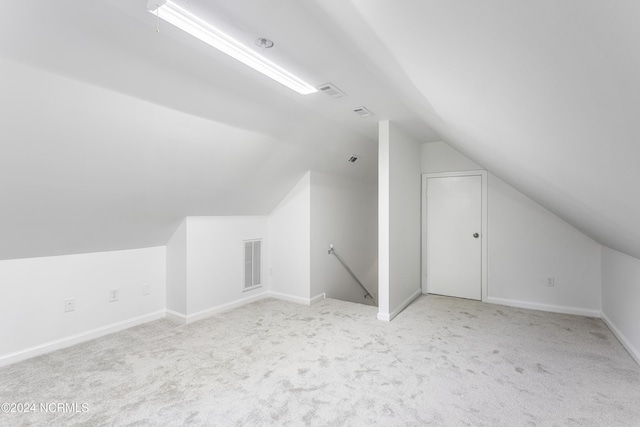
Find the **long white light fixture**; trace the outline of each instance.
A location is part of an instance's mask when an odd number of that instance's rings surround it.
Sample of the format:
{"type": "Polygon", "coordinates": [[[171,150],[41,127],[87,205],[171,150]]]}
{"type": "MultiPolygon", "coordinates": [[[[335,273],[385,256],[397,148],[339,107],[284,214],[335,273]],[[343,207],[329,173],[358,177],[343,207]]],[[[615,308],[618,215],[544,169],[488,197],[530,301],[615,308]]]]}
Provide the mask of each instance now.
{"type": "Polygon", "coordinates": [[[215,48],[278,82],[303,95],[317,92],[317,89],[244,45],[173,2],[169,0],[148,0],[147,9],[159,18],[175,26],[215,48]]]}

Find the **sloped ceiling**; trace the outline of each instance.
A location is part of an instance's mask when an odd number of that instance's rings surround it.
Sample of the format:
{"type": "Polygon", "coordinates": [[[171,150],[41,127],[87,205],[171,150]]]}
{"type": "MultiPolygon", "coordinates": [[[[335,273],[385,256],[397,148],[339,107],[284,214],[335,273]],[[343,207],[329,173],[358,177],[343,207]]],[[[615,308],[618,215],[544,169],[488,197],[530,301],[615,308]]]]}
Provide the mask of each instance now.
{"type": "Polygon", "coordinates": [[[156,32],[156,18],[146,10],[146,0],[41,1],[25,0],[0,3],[0,205],[0,259],[53,255],[165,245],[181,218],[190,215],[268,215],[307,169],[349,176],[375,184],[377,175],[377,118],[389,118],[408,124],[415,134],[433,140],[438,138],[407,106],[332,35],[326,32],[318,18],[296,1],[183,1],[188,6],[199,6],[213,18],[223,17],[222,25],[250,46],[258,35],[273,38],[277,48],[263,53],[317,85],[333,81],[349,95],[338,101],[320,93],[303,97],[165,24],[156,32]],[[365,120],[350,110],[364,104],[379,115],[365,120]],[[353,153],[361,157],[355,165],[346,161],[353,153]]]}
{"type": "Polygon", "coordinates": [[[349,95],[337,101],[321,94],[299,96],[166,25],[157,34],[155,18],[145,10],[146,0],[24,0],[0,3],[0,207],[0,259],[131,248],[165,244],[179,219],[187,215],[240,215],[269,213],[304,171],[311,168],[375,183],[377,120],[393,119],[421,142],[444,140],[601,243],[640,258],[640,201],[638,197],[640,147],[638,126],[640,53],[638,49],[640,5],[632,1],[608,2],[583,0],[522,2],[487,0],[348,0],[181,0],[199,9],[247,44],[257,37],[269,37],[277,43],[270,57],[314,84],[333,82],[349,95]],[[348,110],[366,104],[377,116],[363,120],[348,110]],[[354,153],[362,156],[356,165],[347,164],[346,158],[354,153]]]}
{"type": "Polygon", "coordinates": [[[640,3],[635,1],[604,2],[596,0],[543,1],[403,0],[394,2],[355,0],[348,2],[317,2],[318,9],[379,68],[384,71],[407,103],[447,142],[602,244],[640,258],[640,80],[640,25],[640,3]]]}

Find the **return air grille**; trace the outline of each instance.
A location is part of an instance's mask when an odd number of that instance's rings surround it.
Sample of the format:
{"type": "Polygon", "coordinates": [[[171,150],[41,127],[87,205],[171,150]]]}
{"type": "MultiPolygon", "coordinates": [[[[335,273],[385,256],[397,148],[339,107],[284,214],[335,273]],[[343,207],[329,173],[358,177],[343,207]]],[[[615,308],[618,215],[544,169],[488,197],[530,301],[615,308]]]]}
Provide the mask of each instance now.
{"type": "Polygon", "coordinates": [[[375,114],[364,106],[360,106],[352,109],[353,112],[364,118],[373,116],[375,114]]]}
{"type": "Polygon", "coordinates": [[[333,98],[341,98],[347,95],[339,89],[334,85],[332,83],[328,83],[318,86],[317,88],[320,92],[324,93],[332,97],[333,98]]]}
{"type": "Polygon", "coordinates": [[[244,242],[244,271],[243,290],[249,290],[261,285],[261,240],[249,240],[244,242]]]}

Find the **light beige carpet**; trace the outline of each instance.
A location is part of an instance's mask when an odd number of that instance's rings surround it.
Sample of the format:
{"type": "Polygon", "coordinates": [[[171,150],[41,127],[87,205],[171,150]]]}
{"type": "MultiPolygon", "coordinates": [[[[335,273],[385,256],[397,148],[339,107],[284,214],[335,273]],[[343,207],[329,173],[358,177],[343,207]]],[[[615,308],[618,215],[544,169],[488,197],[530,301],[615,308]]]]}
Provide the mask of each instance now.
{"type": "Polygon", "coordinates": [[[165,319],[0,369],[0,402],[44,403],[76,403],[78,412],[0,413],[0,425],[257,425],[341,425],[544,426],[640,426],[640,369],[600,320],[518,309],[442,297],[422,296],[391,323],[377,322],[375,307],[330,300],[308,307],[271,299],[260,301],[188,326],[177,326],[165,319]]]}

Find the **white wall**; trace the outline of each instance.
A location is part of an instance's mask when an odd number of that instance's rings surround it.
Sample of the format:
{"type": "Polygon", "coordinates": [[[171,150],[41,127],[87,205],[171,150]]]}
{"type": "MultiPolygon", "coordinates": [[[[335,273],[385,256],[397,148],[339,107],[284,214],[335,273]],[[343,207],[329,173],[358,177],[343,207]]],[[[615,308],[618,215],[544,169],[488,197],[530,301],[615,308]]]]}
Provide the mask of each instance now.
{"type": "Polygon", "coordinates": [[[210,311],[264,292],[268,289],[268,276],[266,272],[268,248],[267,227],[268,221],[266,216],[239,216],[235,217],[187,217],[187,287],[186,291],[187,307],[187,315],[192,317],[197,314],[210,311]],[[261,249],[262,287],[243,292],[244,240],[262,239],[261,249]]]}
{"type": "Polygon", "coordinates": [[[421,203],[420,199],[421,175],[421,146],[394,124],[388,121],[382,121],[379,125],[379,195],[378,199],[379,211],[379,307],[378,319],[390,320],[409,304],[420,292],[420,237],[421,223],[420,219],[421,203]]]}
{"type": "Polygon", "coordinates": [[[300,302],[307,302],[311,299],[310,258],[311,228],[310,218],[311,200],[310,178],[311,173],[307,172],[274,210],[269,217],[268,223],[270,239],[269,250],[271,292],[298,298],[300,302]]]}
{"type": "Polygon", "coordinates": [[[0,283],[3,291],[0,300],[0,323],[2,331],[0,342],[0,365],[10,363],[70,345],[141,323],[163,317],[165,305],[165,247],[155,247],[143,249],[0,261],[0,283]],[[75,311],[64,313],[64,300],[75,298],[75,311]],[[109,303],[109,289],[119,288],[119,301],[109,303]],[[143,288],[146,284],[149,288],[149,295],[143,295],[143,288]]]}
{"type": "Polygon", "coordinates": [[[603,246],[602,253],[602,311],[604,319],[633,357],[640,365],[640,260],[603,246]]]}
{"type": "Polygon", "coordinates": [[[185,218],[176,230],[166,246],[166,308],[178,314],[187,315],[187,301],[186,297],[187,277],[187,220],[185,218]]]}
{"type": "MultiPolygon", "coordinates": [[[[531,308],[595,316],[599,315],[601,305],[600,286],[600,245],[492,174],[489,174],[488,185],[488,301],[531,308]],[[548,276],[555,276],[555,287],[549,287],[546,283],[548,276]]],[[[478,165],[443,142],[422,144],[422,173],[429,173],[480,169],[478,165]]]]}
{"type": "Polygon", "coordinates": [[[600,245],[579,231],[493,175],[489,175],[489,229],[488,234],[489,258],[489,302],[515,304],[522,302],[532,308],[595,316],[599,316],[601,305],[600,245]],[[547,286],[547,277],[555,277],[554,287],[547,286]]]}
{"type": "Polygon", "coordinates": [[[458,171],[482,170],[484,168],[462,154],[444,142],[435,142],[431,143],[424,143],[421,147],[421,151],[422,173],[434,173],[458,171]]]}
{"type": "Polygon", "coordinates": [[[311,296],[325,293],[327,297],[372,305],[372,300],[364,297],[364,292],[335,257],[328,254],[329,245],[333,244],[336,251],[375,298],[377,294],[378,281],[377,260],[378,255],[377,240],[378,236],[377,207],[377,184],[362,182],[340,176],[312,171],[311,176],[311,296]]]}

